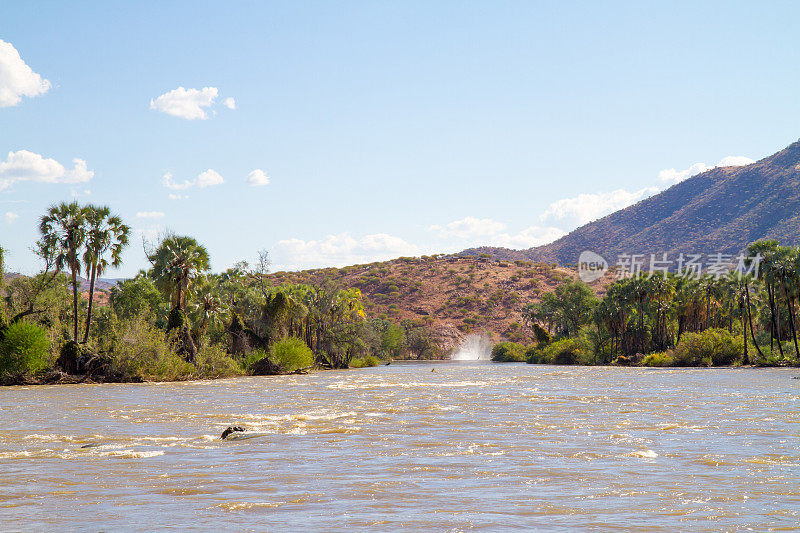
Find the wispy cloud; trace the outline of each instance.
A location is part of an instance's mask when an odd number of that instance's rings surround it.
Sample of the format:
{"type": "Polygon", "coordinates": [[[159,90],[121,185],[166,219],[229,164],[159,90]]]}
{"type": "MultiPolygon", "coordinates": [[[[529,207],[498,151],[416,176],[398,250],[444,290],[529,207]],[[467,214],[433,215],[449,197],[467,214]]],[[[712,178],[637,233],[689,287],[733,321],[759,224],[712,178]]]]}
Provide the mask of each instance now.
{"type": "Polygon", "coordinates": [[[5,212],[4,217],[5,221],[10,224],[17,220],[19,218],[19,214],[14,212],[9,211],[5,212]]]}
{"type": "Polygon", "coordinates": [[[372,234],[361,237],[353,237],[348,232],[334,235],[330,235],[318,240],[310,240],[292,239],[282,240],[277,243],[273,252],[276,262],[276,267],[286,269],[297,269],[323,266],[342,266],[391,259],[400,256],[411,256],[419,254],[419,248],[396,236],[385,234],[372,234]]]}
{"type": "Polygon", "coordinates": [[[11,43],[0,40],[0,107],[18,106],[24,96],[30,98],[44,94],[51,88],[51,83],[32,70],[22,59],[19,53],[11,43]]]}
{"type": "MultiPolygon", "coordinates": [[[[205,188],[220,185],[224,183],[223,177],[217,172],[212,169],[209,169],[197,175],[199,176],[194,180],[184,180],[180,182],[176,181],[171,172],[166,172],[162,177],[162,185],[166,188],[172,190],[186,190],[194,187],[205,188]]],[[[170,194],[170,199],[182,199],[187,197],[175,194],[170,194]]]]}
{"type": "Polygon", "coordinates": [[[145,219],[149,218],[150,219],[163,218],[165,215],[165,213],[158,211],[148,211],[146,212],[137,212],[136,217],[141,219],[145,219]]]}

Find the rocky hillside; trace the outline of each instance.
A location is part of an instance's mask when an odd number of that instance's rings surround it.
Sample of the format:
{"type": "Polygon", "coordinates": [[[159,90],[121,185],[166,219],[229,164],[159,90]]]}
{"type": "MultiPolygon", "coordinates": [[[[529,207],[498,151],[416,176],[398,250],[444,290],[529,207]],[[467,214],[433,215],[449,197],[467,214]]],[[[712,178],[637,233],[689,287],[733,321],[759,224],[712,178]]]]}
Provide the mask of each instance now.
{"type": "Polygon", "coordinates": [[[663,253],[738,253],[751,242],[766,237],[778,239],[783,244],[800,245],[800,140],[781,151],[748,166],[715,168],[690,178],[654,196],[581,227],[550,244],[526,250],[511,250],[500,248],[478,248],[465,251],[464,255],[487,253],[494,257],[512,260],[552,261],[562,265],[575,263],[582,250],[592,250],[612,261],[620,253],[658,254],[663,253]]]}
{"type": "MultiPolygon", "coordinates": [[[[385,316],[395,321],[409,320],[430,326],[443,338],[446,349],[455,346],[463,336],[472,332],[485,332],[495,339],[528,340],[529,335],[522,323],[521,311],[526,304],[537,301],[542,293],[550,291],[565,280],[576,277],[576,272],[549,264],[526,261],[491,261],[486,258],[455,256],[427,256],[420,258],[403,258],[380,263],[294,272],[280,272],[270,275],[274,283],[318,283],[331,282],[341,287],[356,287],[362,291],[369,316],[385,316]]],[[[597,292],[602,292],[603,280],[594,283],[597,292]]]]}

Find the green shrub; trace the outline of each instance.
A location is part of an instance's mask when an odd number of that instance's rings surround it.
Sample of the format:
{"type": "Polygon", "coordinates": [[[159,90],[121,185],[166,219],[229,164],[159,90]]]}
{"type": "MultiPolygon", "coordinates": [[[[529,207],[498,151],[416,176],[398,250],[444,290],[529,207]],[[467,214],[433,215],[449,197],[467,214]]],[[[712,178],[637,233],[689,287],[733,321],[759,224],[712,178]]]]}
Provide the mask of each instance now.
{"type": "Polygon", "coordinates": [[[592,363],[594,360],[594,355],[591,343],[584,337],[567,338],[552,343],[540,350],[539,360],[533,362],[539,362],[547,364],[562,365],[583,365],[592,363]]]}
{"type": "Polygon", "coordinates": [[[379,366],[380,360],[376,357],[371,355],[367,355],[362,358],[355,358],[351,360],[350,365],[349,363],[350,368],[361,368],[379,366]]]}
{"type": "Polygon", "coordinates": [[[649,354],[642,360],[642,366],[655,367],[664,367],[675,366],[676,360],[673,353],[669,351],[659,352],[649,354]]]}
{"type": "Polygon", "coordinates": [[[731,335],[727,330],[716,328],[710,328],[698,333],[685,333],[675,349],[675,365],[680,366],[709,366],[732,365],[740,362],[743,354],[743,342],[740,337],[731,335]]]}
{"type": "Polygon", "coordinates": [[[269,357],[269,353],[263,350],[259,349],[258,350],[254,350],[248,353],[246,357],[240,363],[243,369],[250,371],[253,365],[257,362],[265,358],[265,357],[269,357]]]}
{"type": "Polygon", "coordinates": [[[5,328],[0,341],[0,372],[23,373],[34,373],[45,369],[47,365],[46,360],[48,354],[50,343],[47,332],[37,325],[25,322],[17,322],[5,328]]]}
{"type": "Polygon", "coordinates": [[[273,361],[282,367],[285,371],[290,372],[311,366],[314,361],[313,353],[303,340],[293,337],[287,337],[274,343],[270,349],[270,356],[273,361]]]}
{"type": "Polygon", "coordinates": [[[112,351],[112,370],[116,373],[129,378],[135,378],[167,381],[197,377],[198,372],[194,365],[187,362],[174,351],[174,334],[167,337],[164,332],[148,322],[144,315],[140,315],[132,319],[121,321],[112,351]]]}
{"type": "Polygon", "coordinates": [[[196,357],[196,363],[197,369],[202,377],[211,378],[229,377],[244,374],[243,370],[238,363],[225,352],[225,350],[218,345],[210,345],[201,347],[196,357]]]}
{"type": "Polygon", "coordinates": [[[525,347],[522,345],[514,342],[504,341],[494,345],[491,352],[491,360],[497,362],[523,362],[526,360],[525,355],[525,347]]]}

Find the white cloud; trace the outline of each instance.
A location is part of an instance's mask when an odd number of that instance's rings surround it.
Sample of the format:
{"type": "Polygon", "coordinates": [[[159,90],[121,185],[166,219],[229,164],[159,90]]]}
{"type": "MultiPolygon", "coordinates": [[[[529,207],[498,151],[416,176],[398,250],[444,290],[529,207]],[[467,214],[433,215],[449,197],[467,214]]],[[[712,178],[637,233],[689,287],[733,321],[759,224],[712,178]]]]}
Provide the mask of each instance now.
{"type": "Polygon", "coordinates": [[[252,186],[265,186],[270,183],[270,179],[263,170],[259,169],[254,169],[247,177],[247,183],[252,186]]]}
{"type": "Polygon", "coordinates": [[[532,226],[516,234],[510,234],[504,233],[493,236],[489,241],[491,245],[501,246],[513,249],[525,249],[550,243],[565,235],[567,233],[559,228],[551,227],[546,227],[532,226]]]}
{"type": "Polygon", "coordinates": [[[7,223],[11,224],[12,223],[17,219],[19,218],[19,214],[12,212],[9,211],[4,214],[4,217],[7,223]]]}
{"type": "Polygon", "coordinates": [[[28,181],[56,184],[67,184],[84,183],[90,181],[94,175],[94,171],[88,170],[86,161],[77,158],[73,160],[74,167],[70,169],[65,168],[62,164],[57,161],[26,150],[22,150],[15,152],[9,152],[6,160],[0,163],[0,190],[8,187],[15,182],[28,181]]]}
{"type": "Polygon", "coordinates": [[[419,254],[419,249],[415,246],[398,237],[386,234],[373,234],[354,239],[348,232],[335,235],[329,235],[323,239],[307,241],[295,238],[279,241],[276,245],[273,254],[276,260],[276,267],[285,269],[310,268],[325,266],[343,266],[391,259],[401,256],[413,256],[419,254]]]}
{"type": "Polygon", "coordinates": [[[188,195],[175,194],[171,193],[167,197],[171,200],[177,200],[188,199],[188,195]]]}
{"type": "Polygon", "coordinates": [[[539,217],[541,221],[557,222],[565,228],[570,229],[577,227],[629,206],[661,191],[692,176],[722,166],[742,166],[756,162],[752,159],[742,156],[727,156],[714,165],[710,166],[704,163],[696,163],[683,170],[677,170],[673,168],[661,170],[658,174],[660,184],[633,191],[622,189],[609,192],[593,193],[584,193],[574,197],[562,199],[551,203],[539,217]]]}
{"type": "Polygon", "coordinates": [[[150,109],[159,111],[173,116],[190,120],[200,119],[204,120],[208,118],[205,108],[210,108],[218,96],[219,92],[216,87],[206,87],[202,89],[186,88],[180,86],[178,88],[161,95],[150,101],[150,109]]]}
{"type": "Polygon", "coordinates": [[[752,159],[745,156],[726,156],[717,163],[717,166],[721,167],[730,166],[745,166],[756,162],[752,159]]]}
{"type": "Polygon", "coordinates": [[[440,237],[445,238],[455,237],[462,239],[469,239],[479,237],[485,237],[494,235],[505,229],[505,224],[489,219],[480,219],[468,216],[466,218],[448,223],[443,227],[438,225],[430,226],[428,229],[437,233],[440,237]]]}
{"type": "Polygon", "coordinates": [[[541,221],[558,221],[572,227],[579,226],[618,210],[629,206],[659,191],[659,187],[649,187],[636,191],[628,191],[621,189],[603,193],[583,193],[575,197],[562,199],[552,203],[548,207],[539,217],[541,221]]]}
{"type": "Polygon", "coordinates": [[[717,167],[734,166],[743,166],[751,164],[756,161],[752,159],[744,156],[726,156],[719,161],[716,165],[709,165],[700,162],[692,165],[686,169],[678,170],[674,168],[661,170],[658,175],[660,181],[672,185],[680,182],[690,177],[717,167]]]}
{"type": "Polygon", "coordinates": [[[224,180],[221,175],[212,169],[208,169],[199,175],[197,181],[197,186],[202,188],[224,184],[224,180]]]}
{"type": "Polygon", "coordinates": [[[137,218],[163,218],[165,215],[165,213],[158,211],[151,211],[147,212],[137,212],[136,215],[137,218]]]}
{"type": "Polygon", "coordinates": [[[162,182],[163,186],[169,189],[176,190],[182,190],[190,188],[195,185],[193,181],[186,180],[181,183],[175,182],[173,178],[173,174],[167,171],[162,177],[162,182]]]}
{"type": "MultiPolygon", "coordinates": [[[[172,173],[166,172],[162,177],[162,184],[165,188],[173,190],[185,190],[196,186],[200,188],[204,188],[223,184],[224,180],[221,175],[212,169],[208,169],[200,174],[196,180],[185,180],[181,182],[175,181],[172,173]]],[[[173,200],[188,198],[184,195],[170,194],[169,198],[173,200]]]]}
{"type": "Polygon", "coordinates": [[[505,232],[506,227],[504,223],[490,219],[479,219],[475,217],[467,217],[463,219],[451,222],[443,226],[437,225],[430,226],[428,230],[436,233],[438,237],[458,241],[450,247],[450,251],[458,251],[466,247],[475,246],[499,246],[511,248],[528,248],[549,243],[566,234],[563,230],[553,227],[532,226],[517,233],[505,232]]]}
{"type": "Polygon", "coordinates": [[[0,40],[0,107],[16,106],[20,103],[23,96],[31,98],[45,93],[50,89],[51,85],[49,81],[33,71],[22,59],[15,47],[10,43],[0,40]]]}
{"type": "Polygon", "coordinates": [[[236,109],[236,103],[234,98],[232,97],[227,97],[222,101],[223,105],[229,109],[234,110],[236,109]]]}

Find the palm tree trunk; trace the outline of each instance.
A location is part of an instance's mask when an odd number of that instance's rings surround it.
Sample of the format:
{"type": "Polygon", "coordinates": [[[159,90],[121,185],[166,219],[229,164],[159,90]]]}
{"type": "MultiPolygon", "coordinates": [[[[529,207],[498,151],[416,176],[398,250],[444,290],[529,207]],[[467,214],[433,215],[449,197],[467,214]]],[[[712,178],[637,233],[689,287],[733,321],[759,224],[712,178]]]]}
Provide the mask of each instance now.
{"type": "Polygon", "coordinates": [[[800,359],[800,348],[798,348],[798,343],[795,325],[794,314],[793,299],[787,297],[787,306],[789,314],[789,319],[791,332],[793,337],[794,346],[795,346],[796,357],[800,359]]]}
{"type": "MultiPolygon", "coordinates": [[[[749,285],[746,281],[745,286],[746,302],[747,310],[747,314],[750,327],[751,337],[754,345],[759,355],[759,357],[763,358],[763,353],[762,353],[754,335],[753,323],[752,318],[750,298],[749,285]]],[[[748,358],[745,363],[746,365],[750,359],[748,358]]]]}
{"type": "Polygon", "coordinates": [[[776,311],[776,307],[774,289],[771,285],[768,285],[768,290],[770,303],[772,322],[773,331],[773,335],[777,341],[779,352],[782,358],[784,357],[781,341],[780,329],[780,325],[776,311]]]}
{"type": "Polygon", "coordinates": [[[78,329],[78,325],[79,321],[78,316],[78,298],[77,275],[76,268],[71,267],[71,277],[73,292],[73,340],[77,343],[79,334],[78,329]]]}
{"type": "Polygon", "coordinates": [[[85,345],[88,341],[90,326],[92,318],[93,306],[93,296],[95,285],[97,268],[96,265],[92,265],[90,279],[89,298],[85,328],[83,342],[85,345]]]}

